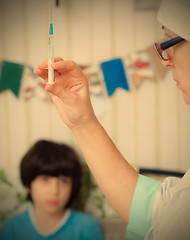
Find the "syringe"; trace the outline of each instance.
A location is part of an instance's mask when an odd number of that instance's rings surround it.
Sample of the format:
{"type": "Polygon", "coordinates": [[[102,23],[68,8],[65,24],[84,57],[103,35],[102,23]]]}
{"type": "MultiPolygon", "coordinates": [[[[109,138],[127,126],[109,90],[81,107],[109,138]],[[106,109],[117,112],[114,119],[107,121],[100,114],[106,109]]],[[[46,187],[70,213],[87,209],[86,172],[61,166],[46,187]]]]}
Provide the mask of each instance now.
{"type": "Polygon", "coordinates": [[[54,61],[54,50],[53,35],[53,24],[51,21],[49,28],[48,44],[48,84],[55,84],[54,77],[54,69],[52,69],[51,65],[54,61]]]}

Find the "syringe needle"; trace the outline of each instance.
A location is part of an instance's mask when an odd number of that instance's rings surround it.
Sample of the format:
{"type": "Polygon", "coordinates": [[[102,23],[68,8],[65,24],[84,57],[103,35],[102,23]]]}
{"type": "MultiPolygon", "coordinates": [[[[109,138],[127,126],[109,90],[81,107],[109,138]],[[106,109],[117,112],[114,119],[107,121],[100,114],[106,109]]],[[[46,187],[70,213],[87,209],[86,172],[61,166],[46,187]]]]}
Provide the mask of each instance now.
{"type": "Polygon", "coordinates": [[[53,36],[53,25],[54,24],[50,23],[49,31],[48,42],[48,84],[55,84],[54,77],[54,71],[51,66],[51,65],[54,61],[54,51],[53,36]]]}

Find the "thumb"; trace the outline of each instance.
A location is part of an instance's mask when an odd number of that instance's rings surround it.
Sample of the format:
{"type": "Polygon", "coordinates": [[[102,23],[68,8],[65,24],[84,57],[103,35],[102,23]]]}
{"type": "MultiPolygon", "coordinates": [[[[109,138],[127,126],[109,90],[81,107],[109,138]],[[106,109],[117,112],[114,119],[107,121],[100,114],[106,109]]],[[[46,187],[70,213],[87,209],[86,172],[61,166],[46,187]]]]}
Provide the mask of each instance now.
{"type": "Polygon", "coordinates": [[[48,92],[53,93],[54,87],[55,89],[55,84],[51,84],[47,83],[45,87],[45,90],[48,92]]]}

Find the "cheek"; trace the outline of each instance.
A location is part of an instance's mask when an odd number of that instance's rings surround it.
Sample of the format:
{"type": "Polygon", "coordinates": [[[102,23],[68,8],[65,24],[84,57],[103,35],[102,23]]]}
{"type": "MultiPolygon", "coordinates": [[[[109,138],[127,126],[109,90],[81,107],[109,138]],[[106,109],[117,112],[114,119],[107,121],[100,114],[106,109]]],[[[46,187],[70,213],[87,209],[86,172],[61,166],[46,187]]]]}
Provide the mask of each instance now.
{"type": "Polygon", "coordinates": [[[189,68],[190,70],[190,64],[188,64],[188,62],[184,60],[181,64],[181,62],[177,65],[179,66],[177,70],[178,75],[179,79],[179,80],[181,84],[184,89],[184,91],[186,91],[190,93],[190,73],[189,68]]]}
{"type": "Polygon", "coordinates": [[[184,82],[185,85],[190,85],[190,43],[184,42],[186,43],[181,44],[181,46],[174,51],[174,70],[176,74],[179,79],[179,81],[184,82]]]}
{"type": "Polygon", "coordinates": [[[68,200],[69,200],[71,193],[71,188],[69,187],[65,187],[67,188],[62,188],[60,192],[61,193],[60,196],[62,199],[67,201],[68,200]]]}
{"type": "Polygon", "coordinates": [[[30,189],[31,196],[33,200],[33,202],[37,202],[38,200],[38,203],[40,199],[43,199],[42,195],[43,197],[44,194],[44,189],[38,187],[38,185],[33,184],[35,185],[31,186],[31,191],[30,189]]]}

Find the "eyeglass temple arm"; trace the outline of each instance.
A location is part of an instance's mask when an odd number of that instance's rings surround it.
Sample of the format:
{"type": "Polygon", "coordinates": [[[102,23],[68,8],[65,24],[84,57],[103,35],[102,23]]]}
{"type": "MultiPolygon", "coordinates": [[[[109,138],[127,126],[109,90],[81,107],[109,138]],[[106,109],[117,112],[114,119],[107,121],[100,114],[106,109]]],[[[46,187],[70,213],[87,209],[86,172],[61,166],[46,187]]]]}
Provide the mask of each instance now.
{"type": "Polygon", "coordinates": [[[160,44],[160,48],[163,50],[167,49],[167,48],[171,47],[176,44],[181,42],[185,40],[183,38],[179,36],[180,37],[177,37],[173,39],[172,39],[160,44]]]}

